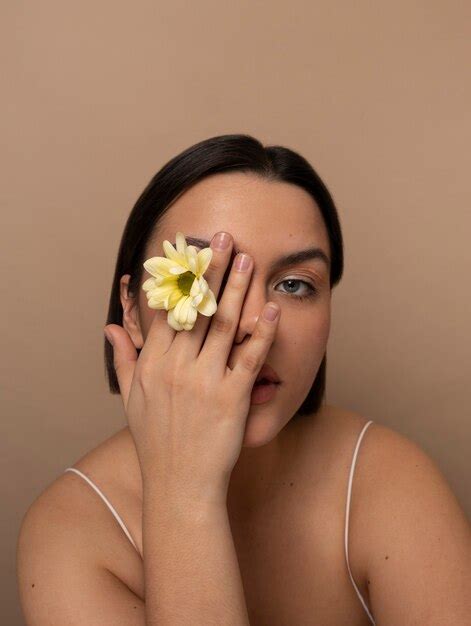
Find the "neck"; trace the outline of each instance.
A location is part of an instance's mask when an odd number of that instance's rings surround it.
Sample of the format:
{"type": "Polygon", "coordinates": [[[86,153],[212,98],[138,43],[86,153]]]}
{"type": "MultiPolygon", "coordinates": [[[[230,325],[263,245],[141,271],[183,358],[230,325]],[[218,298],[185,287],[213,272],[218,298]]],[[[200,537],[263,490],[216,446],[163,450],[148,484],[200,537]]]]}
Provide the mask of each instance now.
{"type": "Polygon", "coordinates": [[[300,427],[300,423],[292,419],[278,434],[275,438],[266,444],[258,447],[242,447],[238,460],[232,472],[227,495],[227,507],[230,514],[241,521],[252,516],[263,509],[272,499],[277,492],[278,487],[288,480],[295,459],[300,427]]]}

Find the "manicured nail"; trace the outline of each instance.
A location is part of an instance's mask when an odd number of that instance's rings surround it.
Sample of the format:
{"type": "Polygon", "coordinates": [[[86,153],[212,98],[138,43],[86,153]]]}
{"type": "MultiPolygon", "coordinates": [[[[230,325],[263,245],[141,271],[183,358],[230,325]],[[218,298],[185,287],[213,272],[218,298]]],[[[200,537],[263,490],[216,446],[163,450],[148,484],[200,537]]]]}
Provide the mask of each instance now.
{"type": "Polygon", "coordinates": [[[236,256],[234,264],[235,269],[239,270],[240,271],[245,271],[249,268],[251,260],[250,256],[243,253],[241,253],[236,256]]]}
{"type": "Polygon", "coordinates": [[[222,250],[226,249],[229,245],[230,241],[230,235],[225,232],[218,232],[213,238],[211,243],[211,247],[216,248],[214,249],[222,250]]]}
{"type": "Polygon", "coordinates": [[[270,321],[274,321],[278,315],[279,311],[278,309],[272,306],[267,305],[264,309],[263,312],[263,316],[266,320],[270,321]]]}

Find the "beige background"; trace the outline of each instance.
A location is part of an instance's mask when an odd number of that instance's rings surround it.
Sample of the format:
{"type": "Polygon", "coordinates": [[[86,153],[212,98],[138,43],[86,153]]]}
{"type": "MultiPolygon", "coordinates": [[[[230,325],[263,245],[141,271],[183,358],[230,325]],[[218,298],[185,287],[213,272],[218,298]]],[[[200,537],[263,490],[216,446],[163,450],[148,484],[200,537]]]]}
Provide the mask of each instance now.
{"type": "Polygon", "coordinates": [[[125,424],[120,399],[108,394],[104,376],[102,333],[119,239],[132,205],[153,174],[173,155],[197,141],[217,134],[247,132],[264,141],[288,146],[304,154],[323,177],[337,203],[345,239],[345,276],[333,296],[333,316],[328,355],[328,402],[349,407],[414,439],[436,460],[469,515],[471,511],[470,414],[469,392],[471,295],[469,289],[471,223],[468,149],[470,137],[470,4],[464,1],[265,1],[134,2],[46,0],[2,3],[4,81],[1,122],[2,149],[2,419],[1,424],[2,496],[1,549],[6,558],[1,580],[3,624],[22,624],[16,593],[14,553],[18,526],[27,507],[42,490],[82,454],[125,424]]]}

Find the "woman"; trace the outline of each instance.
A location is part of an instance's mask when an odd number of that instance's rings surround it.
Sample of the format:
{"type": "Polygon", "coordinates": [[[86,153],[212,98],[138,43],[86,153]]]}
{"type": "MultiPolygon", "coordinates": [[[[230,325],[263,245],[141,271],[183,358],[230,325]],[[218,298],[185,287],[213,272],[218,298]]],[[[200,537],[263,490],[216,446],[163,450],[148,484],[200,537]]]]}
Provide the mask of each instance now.
{"type": "MultiPolygon", "coordinates": [[[[342,237],[337,212],[328,190],[306,160],[291,150],[276,146],[266,147],[248,135],[225,135],[197,143],[167,163],[153,178],[131,211],[120,246],[107,320],[105,351],[111,393],[120,393],[129,425],[85,455],[44,491],[25,514],[18,542],[18,574],[22,606],[28,625],[250,624],[254,626],[343,625],[469,624],[471,532],[464,513],[436,465],[414,442],[356,413],[324,403],[327,346],[331,315],[331,290],[340,280],[343,269],[342,237]],[[218,303],[197,316],[190,330],[179,329],[177,312],[151,307],[148,269],[163,249],[176,259],[189,252],[188,245],[210,263],[204,276],[218,303]],[[267,304],[279,314],[273,321],[262,314],[267,304]],[[235,266],[236,252],[246,253],[246,265],[235,266]],[[255,384],[268,377],[279,382],[255,384]]],[[[186,303],[195,275],[186,273],[180,285],[186,303]]]]}

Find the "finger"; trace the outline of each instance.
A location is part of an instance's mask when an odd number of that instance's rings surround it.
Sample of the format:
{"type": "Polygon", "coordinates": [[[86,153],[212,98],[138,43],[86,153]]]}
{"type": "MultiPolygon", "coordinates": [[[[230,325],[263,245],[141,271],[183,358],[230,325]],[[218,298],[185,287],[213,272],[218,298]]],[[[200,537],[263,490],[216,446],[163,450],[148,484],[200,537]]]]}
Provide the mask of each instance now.
{"type": "Polygon", "coordinates": [[[113,361],[120,390],[121,397],[126,411],[128,400],[134,373],[138,357],[137,351],[127,331],[121,326],[115,324],[111,324],[104,327],[105,334],[112,345],[113,349],[113,361]]]}
{"type": "MultiPolygon", "coordinates": [[[[233,238],[229,233],[225,233],[230,238],[226,240],[227,244],[226,248],[216,248],[215,242],[217,233],[211,241],[210,246],[212,254],[210,263],[207,269],[204,273],[204,278],[207,282],[210,289],[214,295],[214,298],[218,299],[226,272],[230,272],[230,263],[233,245],[233,238]]],[[[206,336],[208,328],[217,312],[214,315],[208,316],[199,313],[192,330],[187,332],[179,332],[172,343],[177,348],[184,345],[184,349],[187,355],[195,358],[200,352],[206,336]]],[[[216,305],[219,309],[220,303],[216,305]]]]}
{"type": "Polygon", "coordinates": [[[155,362],[157,358],[164,355],[170,348],[175,337],[178,333],[168,324],[168,311],[164,309],[156,309],[150,325],[149,329],[139,356],[139,363],[146,363],[155,362]]]}
{"type": "Polygon", "coordinates": [[[266,360],[267,355],[275,337],[280,317],[280,309],[277,304],[270,302],[264,306],[262,313],[259,317],[254,331],[244,350],[240,355],[234,366],[230,375],[238,376],[242,383],[246,383],[251,390],[261,369],[266,360]],[[266,319],[273,308],[276,312],[276,317],[273,319],[266,319]]]}
{"type": "Polygon", "coordinates": [[[238,254],[234,260],[229,277],[216,312],[213,316],[209,330],[200,354],[203,359],[208,359],[213,370],[219,368],[219,372],[224,374],[228,358],[232,348],[234,337],[237,331],[242,306],[251,277],[253,266],[253,259],[248,255],[238,254]],[[248,265],[240,265],[243,256],[248,260],[248,265]]]}

